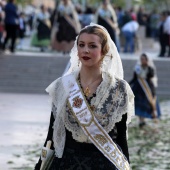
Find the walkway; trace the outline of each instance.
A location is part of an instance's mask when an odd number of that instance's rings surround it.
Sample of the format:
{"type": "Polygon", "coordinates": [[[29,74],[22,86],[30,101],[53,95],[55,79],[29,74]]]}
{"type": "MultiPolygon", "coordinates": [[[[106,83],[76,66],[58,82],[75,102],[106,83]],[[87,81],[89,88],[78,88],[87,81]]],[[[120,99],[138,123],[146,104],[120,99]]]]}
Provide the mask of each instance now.
{"type": "MultiPolygon", "coordinates": [[[[40,149],[44,142],[47,133],[50,114],[50,104],[49,100],[48,95],[12,94],[0,93],[0,113],[1,117],[0,122],[0,134],[1,138],[0,143],[0,169],[5,170],[15,169],[20,170],[32,170],[35,164],[39,160],[40,149]]],[[[152,121],[148,120],[148,126],[143,130],[139,130],[138,126],[138,122],[136,118],[132,120],[129,130],[129,139],[128,141],[130,153],[131,163],[133,170],[169,170],[170,168],[169,159],[170,161],[170,144],[169,146],[170,133],[169,129],[170,125],[170,111],[169,104],[170,106],[170,101],[161,101],[162,114],[162,118],[159,124],[156,125],[152,123],[152,121]],[[154,130],[158,129],[156,133],[154,130]]]]}

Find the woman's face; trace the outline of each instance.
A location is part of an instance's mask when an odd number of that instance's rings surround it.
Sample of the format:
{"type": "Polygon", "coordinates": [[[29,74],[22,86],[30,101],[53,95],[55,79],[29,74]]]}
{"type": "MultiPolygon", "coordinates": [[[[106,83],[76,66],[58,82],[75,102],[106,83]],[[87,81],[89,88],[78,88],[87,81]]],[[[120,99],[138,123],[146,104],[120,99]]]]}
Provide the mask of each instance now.
{"type": "Polygon", "coordinates": [[[147,57],[141,56],[141,62],[142,66],[147,66],[148,64],[148,62],[146,58],[147,57]]]}
{"type": "Polygon", "coordinates": [[[79,59],[81,62],[83,67],[84,66],[90,67],[95,66],[100,67],[100,63],[102,58],[102,54],[101,43],[100,37],[94,34],[91,34],[83,33],[79,36],[78,43],[78,53],[79,59]]]}

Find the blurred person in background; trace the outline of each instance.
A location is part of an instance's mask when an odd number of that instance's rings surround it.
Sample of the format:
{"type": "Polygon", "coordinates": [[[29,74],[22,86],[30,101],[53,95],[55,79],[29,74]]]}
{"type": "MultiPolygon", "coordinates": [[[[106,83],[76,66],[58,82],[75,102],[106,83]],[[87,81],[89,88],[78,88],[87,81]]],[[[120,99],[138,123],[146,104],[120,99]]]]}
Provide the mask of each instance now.
{"type": "Polygon", "coordinates": [[[167,15],[166,19],[164,23],[164,32],[166,36],[166,42],[165,40],[166,44],[167,49],[168,47],[168,52],[167,57],[170,57],[170,11],[165,12],[167,13],[167,15]]]}
{"type": "Polygon", "coordinates": [[[167,43],[166,45],[167,41],[166,43],[167,39],[167,35],[164,31],[164,24],[166,20],[167,16],[167,11],[166,13],[165,11],[161,13],[160,21],[158,29],[158,35],[160,46],[161,47],[160,50],[159,57],[165,57],[166,49],[167,43]]]}
{"type": "Polygon", "coordinates": [[[62,0],[57,8],[56,19],[53,29],[52,38],[52,48],[58,51],[60,51],[64,53],[69,53],[74,43],[74,41],[79,32],[81,28],[80,21],[79,23],[78,15],[73,4],[72,4],[71,0],[62,0]]]}
{"type": "Polygon", "coordinates": [[[8,2],[5,7],[4,9],[5,13],[5,21],[4,19],[5,27],[6,35],[3,45],[3,50],[7,49],[6,48],[6,45],[9,39],[11,39],[11,43],[10,50],[12,52],[14,52],[16,39],[17,37],[18,25],[19,23],[18,19],[19,17],[17,11],[17,6],[15,4],[15,0],[8,0],[8,2]]]}
{"type": "Polygon", "coordinates": [[[22,11],[19,16],[19,43],[17,47],[18,49],[22,49],[23,47],[23,43],[25,35],[26,28],[25,15],[22,11]]]}
{"type": "Polygon", "coordinates": [[[109,33],[114,43],[115,43],[118,50],[119,52],[120,50],[120,46],[119,35],[120,31],[118,25],[116,12],[115,11],[110,3],[110,0],[102,0],[102,4],[100,8],[97,10],[96,15],[96,20],[97,20],[96,22],[101,25],[105,27],[109,33]]]}
{"type": "Polygon", "coordinates": [[[155,11],[157,10],[153,10],[150,16],[150,28],[151,36],[153,39],[157,39],[158,35],[158,26],[160,18],[160,15],[155,11]]]}
{"type": "Polygon", "coordinates": [[[135,96],[135,113],[139,118],[139,127],[141,127],[141,128],[146,125],[145,118],[150,118],[155,120],[160,117],[161,114],[159,104],[156,95],[157,80],[156,69],[154,63],[150,60],[146,54],[142,54],[140,57],[140,61],[138,61],[135,67],[134,71],[134,75],[133,79],[129,83],[135,96]]]}
{"type": "Polygon", "coordinates": [[[125,13],[121,7],[119,5],[116,9],[116,13],[119,27],[121,28],[124,24],[123,17],[124,19],[125,13]]]}
{"type": "Polygon", "coordinates": [[[130,11],[124,11],[124,16],[123,14],[122,21],[120,27],[121,28],[127,23],[131,21],[132,19],[132,17],[130,11]]]}
{"type": "Polygon", "coordinates": [[[32,32],[34,28],[34,24],[35,16],[35,12],[32,12],[32,13],[28,15],[28,23],[30,32],[32,32]]]}
{"type": "Polygon", "coordinates": [[[0,0],[0,50],[2,48],[2,44],[3,34],[4,29],[3,18],[4,20],[3,13],[3,8],[0,0]]]}
{"type": "Polygon", "coordinates": [[[80,21],[81,21],[82,28],[90,24],[94,19],[94,9],[92,7],[88,6],[86,6],[86,9],[84,13],[82,15],[81,13],[80,19],[81,17],[80,21]]]}
{"type": "Polygon", "coordinates": [[[131,16],[132,18],[132,20],[125,24],[122,28],[122,32],[125,39],[124,52],[127,53],[127,52],[134,53],[135,49],[135,43],[136,33],[139,27],[139,25],[137,21],[136,22],[136,18],[135,16],[131,16]]]}
{"type": "Polygon", "coordinates": [[[135,18],[137,21],[137,16],[135,11],[133,7],[129,10],[130,17],[135,18]]]}
{"type": "Polygon", "coordinates": [[[144,8],[142,7],[140,7],[137,13],[137,20],[140,26],[141,25],[143,26],[146,25],[146,22],[144,8]]]}
{"type": "Polygon", "coordinates": [[[41,4],[40,11],[37,16],[37,32],[34,36],[32,41],[32,45],[37,46],[39,46],[41,49],[41,51],[45,51],[50,44],[51,27],[50,16],[50,15],[47,9],[44,5],[42,5],[41,4]]]}

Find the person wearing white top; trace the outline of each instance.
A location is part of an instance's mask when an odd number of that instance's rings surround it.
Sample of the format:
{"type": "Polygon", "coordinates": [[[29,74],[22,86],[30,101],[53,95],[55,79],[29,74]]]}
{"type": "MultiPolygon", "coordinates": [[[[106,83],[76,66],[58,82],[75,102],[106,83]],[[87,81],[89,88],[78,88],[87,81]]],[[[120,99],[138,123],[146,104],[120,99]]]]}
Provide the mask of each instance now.
{"type": "Polygon", "coordinates": [[[136,22],[134,17],[133,20],[128,22],[128,23],[125,24],[122,28],[122,32],[125,38],[125,41],[124,52],[129,52],[133,53],[134,51],[134,40],[135,34],[139,27],[139,25],[137,21],[136,22]],[[131,50],[128,50],[128,46],[130,49],[131,50]]]}
{"type": "Polygon", "coordinates": [[[164,24],[164,32],[170,35],[170,15],[169,15],[166,20],[164,24]]]}

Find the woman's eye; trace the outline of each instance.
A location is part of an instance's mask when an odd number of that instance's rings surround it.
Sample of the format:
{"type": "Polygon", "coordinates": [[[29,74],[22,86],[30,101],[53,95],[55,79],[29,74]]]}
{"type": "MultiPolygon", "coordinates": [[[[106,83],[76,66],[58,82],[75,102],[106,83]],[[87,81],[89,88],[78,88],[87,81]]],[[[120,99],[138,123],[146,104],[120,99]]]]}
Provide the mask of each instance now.
{"type": "Polygon", "coordinates": [[[96,45],[90,45],[90,48],[96,48],[96,45]]]}
{"type": "Polygon", "coordinates": [[[79,44],[79,47],[83,47],[85,45],[83,44],[79,44]]]}

